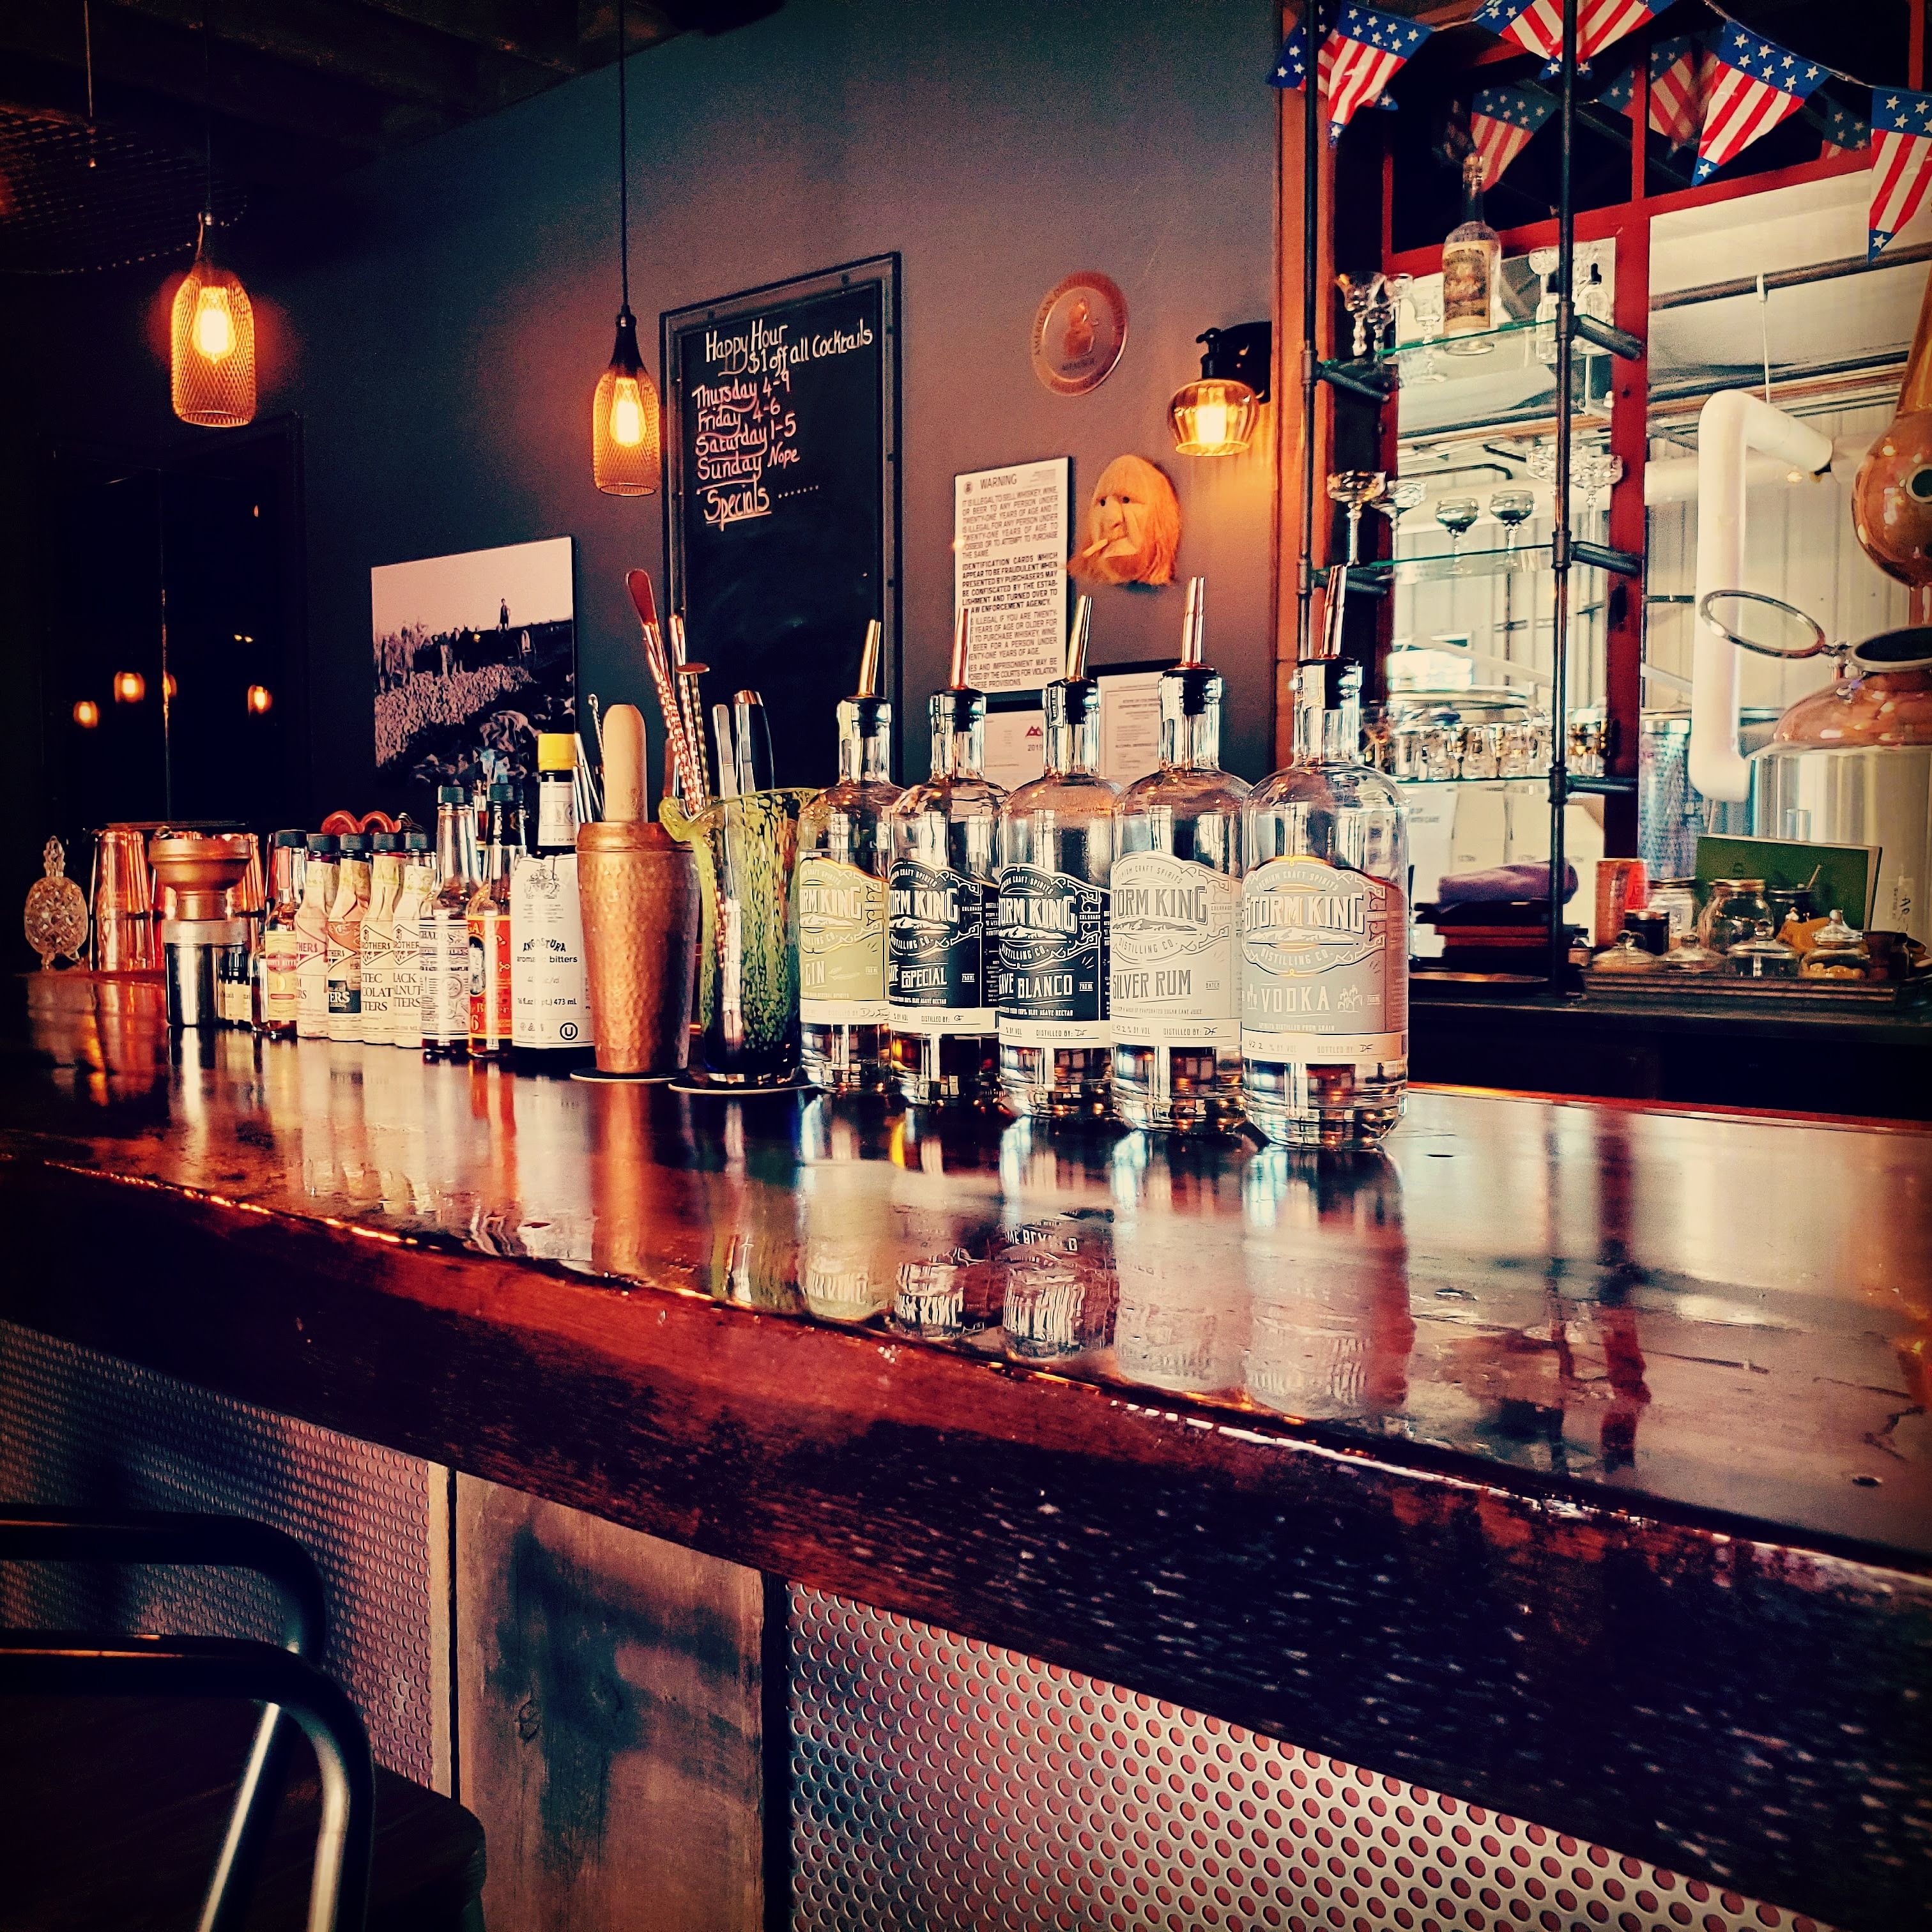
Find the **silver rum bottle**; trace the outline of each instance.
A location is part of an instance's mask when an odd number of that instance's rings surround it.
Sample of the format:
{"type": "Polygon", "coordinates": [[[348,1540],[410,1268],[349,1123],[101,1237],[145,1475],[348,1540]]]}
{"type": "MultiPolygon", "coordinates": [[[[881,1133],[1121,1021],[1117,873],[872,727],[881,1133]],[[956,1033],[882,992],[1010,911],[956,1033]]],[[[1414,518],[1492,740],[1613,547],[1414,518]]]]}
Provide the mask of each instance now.
{"type": "Polygon", "coordinates": [[[800,975],[802,1067],[811,1084],[832,1092],[879,1091],[889,1086],[886,950],[886,892],[891,848],[886,816],[900,794],[889,776],[892,706],[877,695],[881,628],[876,620],[868,628],[857,692],[838,705],[838,782],[808,802],[800,814],[794,906],[800,975]]]}
{"type": "Polygon", "coordinates": [[[888,915],[888,983],[890,1061],[900,1097],[913,1106],[970,1105],[997,1096],[998,1058],[994,987],[998,836],[1003,791],[982,776],[986,700],[967,682],[971,616],[962,610],[956,623],[950,686],[930,698],[931,778],[904,791],[892,808],[888,915]]]}
{"type": "Polygon", "coordinates": [[[1082,596],[1076,606],[1064,679],[1048,684],[1044,692],[1046,770],[1042,777],[1010,793],[1000,811],[998,1017],[1001,1095],[1009,1108],[1025,1117],[1064,1118],[1105,1115],[1109,1109],[1111,1046],[1108,1006],[1109,892],[1118,789],[1100,776],[1098,685],[1084,674],[1091,602],[1082,596]]]}
{"type": "Polygon", "coordinates": [[[1242,807],[1251,788],[1219,765],[1222,678],[1204,662],[1204,580],[1196,577],[1189,584],[1180,662],[1160,679],[1161,758],[1160,770],[1134,782],[1120,796],[1112,885],[1111,1006],[1114,1112],[1130,1126],[1178,1132],[1232,1131],[1242,1120],[1239,958],[1242,807]]]}
{"type": "Polygon", "coordinates": [[[1245,805],[1242,946],[1244,1085],[1248,1120],[1271,1142],[1346,1151],[1375,1147],[1402,1114],[1407,1078],[1408,901],[1407,815],[1393,782],[1360,760],[1360,667],[1330,658],[1302,664],[1295,675],[1294,761],[1255,788],[1245,805]]]}

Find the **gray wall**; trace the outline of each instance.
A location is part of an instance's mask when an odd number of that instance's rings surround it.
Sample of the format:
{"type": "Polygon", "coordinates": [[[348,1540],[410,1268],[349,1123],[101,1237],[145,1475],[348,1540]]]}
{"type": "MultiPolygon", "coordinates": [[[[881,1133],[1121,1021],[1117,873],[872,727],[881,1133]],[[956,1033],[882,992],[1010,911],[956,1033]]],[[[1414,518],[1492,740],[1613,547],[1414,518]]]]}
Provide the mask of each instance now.
{"type": "MultiPolygon", "coordinates": [[[[655,366],[657,311],[871,254],[903,255],[904,738],[923,770],[923,695],[944,678],[950,614],[953,474],[1045,454],[1072,457],[1076,511],[1103,464],[1124,450],[1154,458],[1176,482],[1184,508],[1183,571],[1210,578],[1212,656],[1231,675],[1230,762],[1253,775],[1265,769],[1270,729],[1271,449],[1208,461],[1175,456],[1164,418],[1168,395],[1196,370],[1199,332],[1268,314],[1272,281],[1275,95],[1265,83],[1278,13],[1269,0],[791,0],[776,17],[712,40],[689,35],[632,61],[632,301],[655,366]],[[1028,334],[1037,300],[1063,274],[1091,266],[1113,275],[1130,303],[1130,338],[1120,368],[1091,397],[1056,398],[1031,374],[1028,334]]],[[[298,412],[306,443],[314,802],[317,808],[374,800],[368,668],[369,567],[380,562],[566,533],[577,538],[580,670],[586,688],[650,705],[622,573],[662,565],[662,500],[604,498],[589,482],[588,399],[608,354],[616,302],[614,70],[607,70],[356,174],[294,236],[238,232],[232,250],[262,314],[263,412],[298,412]]],[[[1171,657],[1180,616],[1178,587],[1103,590],[1096,604],[1094,660],[1171,657]]],[[[65,299],[113,312],[140,399],[123,432],[167,434],[166,376],[140,327],[139,277],[80,284],[65,299]]]]}

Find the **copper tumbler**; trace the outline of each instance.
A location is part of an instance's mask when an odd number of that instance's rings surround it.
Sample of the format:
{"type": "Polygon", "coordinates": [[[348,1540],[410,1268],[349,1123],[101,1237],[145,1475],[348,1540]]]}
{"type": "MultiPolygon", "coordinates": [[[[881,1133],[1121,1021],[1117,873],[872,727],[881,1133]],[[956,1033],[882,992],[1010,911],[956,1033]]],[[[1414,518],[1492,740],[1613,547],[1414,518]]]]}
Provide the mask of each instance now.
{"type": "Polygon", "coordinates": [[[652,824],[640,821],[586,824],[578,832],[578,882],[584,939],[588,994],[595,1033],[597,1070],[603,1074],[664,1077],[686,1068],[699,908],[698,872],[691,850],[652,824]]]}

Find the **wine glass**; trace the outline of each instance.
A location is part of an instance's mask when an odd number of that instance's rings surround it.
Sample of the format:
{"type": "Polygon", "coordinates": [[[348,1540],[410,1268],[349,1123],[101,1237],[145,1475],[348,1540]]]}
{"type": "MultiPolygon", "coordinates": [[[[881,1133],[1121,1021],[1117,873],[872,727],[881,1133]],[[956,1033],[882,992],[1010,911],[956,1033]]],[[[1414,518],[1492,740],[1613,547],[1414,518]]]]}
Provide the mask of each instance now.
{"type": "Polygon", "coordinates": [[[1369,345],[1369,317],[1370,309],[1377,304],[1382,290],[1386,286],[1385,278],[1378,271],[1344,272],[1338,273],[1336,280],[1342,293],[1345,308],[1353,320],[1352,356],[1358,360],[1367,356],[1369,345]]]}
{"type": "Polygon", "coordinates": [[[1390,524],[1390,552],[1394,554],[1401,516],[1420,503],[1427,493],[1426,483],[1420,478],[1390,478],[1382,492],[1371,501],[1370,506],[1386,517],[1390,524]]]}
{"type": "Polygon", "coordinates": [[[1327,493],[1332,500],[1346,506],[1348,515],[1348,537],[1346,561],[1352,567],[1359,561],[1359,526],[1363,506],[1381,495],[1388,483],[1386,472],[1380,471],[1353,470],[1330,473],[1327,480],[1327,493]]]}
{"type": "Polygon", "coordinates": [[[1396,338],[1397,310],[1414,278],[1412,275],[1404,273],[1383,278],[1378,298],[1372,306],[1370,318],[1377,353],[1382,353],[1393,347],[1396,338]]]}
{"type": "Polygon", "coordinates": [[[1480,515],[1480,506],[1474,497],[1452,497],[1439,500],[1433,512],[1436,520],[1450,535],[1452,556],[1459,552],[1460,539],[1474,525],[1480,515]]]}
{"type": "Polygon", "coordinates": [[[1442,382],[1448,379],[1436,361],[1434,346],[1444,322],[1441,277],[1433,276],[1411,281],[1405,295],[1420,344],[1419,350],[1402,358],[1401,377],[1404,385],[1442,382]]]}
{"type": "Polygon", "coordinates": [[[1505,527],[1504,553],[1514,552],[1516,546],[1516,530],[1533,514],[1536,503],[1534,494],[1528,490],[1513,489],[1496,491],[1489,497],[1489,512],[1505,527]]]}

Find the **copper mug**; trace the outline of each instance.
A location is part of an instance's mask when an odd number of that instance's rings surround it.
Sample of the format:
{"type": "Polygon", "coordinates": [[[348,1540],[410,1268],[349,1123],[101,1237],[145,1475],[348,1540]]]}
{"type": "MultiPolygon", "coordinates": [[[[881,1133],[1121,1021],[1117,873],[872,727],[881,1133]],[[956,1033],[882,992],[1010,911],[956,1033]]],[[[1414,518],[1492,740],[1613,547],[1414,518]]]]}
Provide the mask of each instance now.
{"type": "Polygon", "coordinates": [[[154,909],[154,894],[144,829],[133,824],[111,824],[102,829],[96,836],[92,887],[95,968],[109,973],[152,970],[160,964],[154,909]]]}
{"type": "Polygon", "coordinates": [[[700,902],[696,864],[689,848],[648,821],[604,821],[584,825],[578,832],[578,884],[584,937],[586,980],[599,1073],[667,1078],[684,1070],[687,1060],[700,902]]]}

